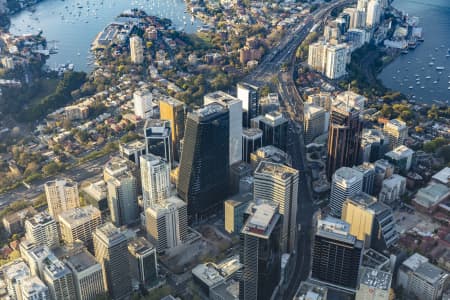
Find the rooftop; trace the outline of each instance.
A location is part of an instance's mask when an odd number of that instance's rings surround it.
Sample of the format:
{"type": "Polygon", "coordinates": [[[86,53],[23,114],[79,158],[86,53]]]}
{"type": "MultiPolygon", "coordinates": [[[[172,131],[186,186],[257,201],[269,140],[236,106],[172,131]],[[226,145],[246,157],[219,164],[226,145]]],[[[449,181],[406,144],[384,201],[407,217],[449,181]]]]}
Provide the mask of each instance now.
{"type": "Polygon", "coordinates": [[[139,140],[136,140],[125,144],[121,144],[120,146],[123,152],[124,151],[126,153],[131,153],[137,150],[140,150],[145,149],[146,146],[145,143],[139,140]]]}
{"type": "Polygon", "coordinates": [[[217,114],[221,114],[227,111],[226,107],[216,102],[213,102],[200,108],[196,110],[191,113],[194,117],[201,119],[215,116],[217,114]]]}
{"type": "Polygon", "coordinates": [[[399,130],[403,129],[407,129],[406,123],[398,119],[392,119],[387,122],[385,126],[391,126],[395,127],[399,130]]]}
{"type": "Polygon", "coordinates": [[[3,273],[5,278],[10,280],[12,281],[16,281],[30,276],[30,270],[26,263],[21,259],[17,259],[1,267],[1,272],[3,273]]]}
{"type": "Polygon", "coordinates": [[[276,111],[265,114],[264,119],[263,117],[260,121],[265,123],[269,123],[272,126],[277,126],[284,123],[288,122],[288,120],[279,112],[274,112],[276,111]]]}
{"type": "Polygon", "coordinates": [[[251,235],[259,238],[263,238],[267,239],[270,235],[277,222],[280,217],[278,213],[278,207],[276,203],[272,202],[262,202],[252,202],[246,210],[251,213],[242,229],[243,234],[251,235]]]}
{"type": "Polygon", "coordinates": [[[261,129],[257,128],[246,128],[245,130],[244,128],[242,135],[248,138],[261,138],[263,133],[261,129]]]}
{"type": "Polygon", "coordinates": [[[101,218],[101,214],[100,210],[95,207],[91,205],[87,205],[82,207],[70,209],[61,213],[59,217],[61,222],[65,223],[71,227],[76,227],[81,225],[95,218],[101,218]]]}
{"type": "Polygon", "coordinates": [[[363,179],[363,175],[358,171],[354,169],[347,167],[340,167],[333,175],[333,180],[340,181],[345,181],[349,184],[351,184],[358,181],[363,179]]]}
{"type": "Polygon", "coordinates": [[[363,192],[358,192],[353,195],[349,196],[347,199],[365,208],[369,208],[370,207],[377,202],[377,198],[363,192]]]}
{"type": "Polygon", "coordinates": [[[134,253],[136,255],[144,255],[151,251],[155,249],[153,245],[146,238],[142,237],[138,237],[136,238],[131,240],[128,244],[128,248],[130,252],[130,253],[134,253]]]}
{"type": "Polygon", "coordinates": [[[304,281],[302,281],[295,295],[293,300],[326,300],[327,298],[328,288],[324,286],[318,285],[310,282],[304,281]]]}
{"type": "Polygon", "coordinates": [[[113,156],[105,165],[105,172],[106,172],[113,176],[126,171],[130,169],[130,161],[125,159],[118,156],[113,156]]]}
{"type": "Polygon", "coordinates": [[[428,282],[432,284],[436,284],[444,278],[448,277],[450,275],[449,274],[440,268],[428,262],[425,262],[420,265],[415,271],[416,275],[420,277],[428,282]]]}
{"type": "Polygon", "coordinates": [[[285,165],[266,161],[261,161],[255,171],[255,176],[260,175],[262,175],[274,177],[280,179],[285,180],[293,176],[298,176],[299,172],[299,171],[285,165]]]}
{"type": "Polygon", "coordinates": [[[428,260],[426,257],[425,257],[417,253],[414,253],[414,254],[404,261],[402,265],[408,268],[413,271],[416,271],[420,266],[422,264],[429,261],[428,260]]]}
{"type": "Polygon", "coordinates": [[[52,253],[51,253],[44,259],[43,263],[44,267],[44,272],[45,272],[54,280],[61,278],[65,276],[71,272],[65,264],[61,261],[52,253]]]}
{"type": "Polygon", "coordinates": [[[413,155],[414,153],[414,151],[407,147],[403,145],[402,145],[398,147],[389,152],[388,151],[385,155],[392,158],[393,159],[399,159],[408,157],[413,155]]]}
{"type": "Polygon", "coordinates": [[[317,235],[323,236],[328,238],[340,240],[344,242],[354,244],[356,240],[355,236],[350,235],[350,225],[346,222],[342,220],[333,217],[327,216],[323,219],[319,219],[317,227],[317,235]]]}
{"type": "Polygon", "coordinates": [[[41,212],[28,219],[28,220],[33,226],[42,225],[46,224],[50,222],[55,222],[54,218],[48,213],[44,211],[42,212],[41,212]]]}
{"type": "Polygon", "coordinates": [[[95,231],[95,233],[98,237],[102,239],[104,243],[109,244],[114,244],[126,241],[126,236],[123,231],[112,224],[113,223],[108,222],[97,227],[95,231]]]}
{"type": "Polygon", "coordinates": [[[280,149],[272,145],[268,145],[260,148],[255,151],[254,153],[258,158],[265,159],[269,159],[274,162],[285,163],[287,163],[290,159],[289,155],[287,153],[280,149]]]}
{"type": "Polygon", "coordinates": [[[48,290],[48,288],[37,276],[33,276],[28,278],[28,279],[21,282],[20,285],[23,294],[27,294],[29,295],[41,292],[42,291],[48,290]]]}
{"type": "Polygon", "coordinates": [[[204,100],[205,104],[211,103],[213,102],[217,102],[225,106],[240,102],[242,101],[237,98],[232,96],[222,91],[215,91],[204,96],[204,100]]]}
{"type": "Polygon", "coordinates": [[[145,123],[144,128],[152,128],[154,131],[154,128],[163,128],[170,127],[170,121],[157,119],[147,119],[145,123]]]}
{"type": "Polygon", "coordinates": [[[164,102],[172,106],[184,106],[184,104],[183,102],[176,99],[172,97],[164,95],[162,95],[159,100],[160,102],[164,102]]]}
{"type": "Polygon", "coordinates": [[[386,272],[366,267],[363,267],[361,271],[360,284],[364,284],[370,287],[383,290],[388,291],[391,285],[392,275],[390,272],[386,272]]]}
{"type": "Polygon", "coordinates": [[[446,167],[437,173],[432,177],[434,180],[446,185],[449,185],[450,181],[450,167],[446,167]]]}
{"type": "Polygon", "coordinates": [[[214,268],[214,266],[206,264],[199,264],[193,269],[192,270],[192,274],[195,276],[208,286],[211,287],[215,286],[223,282],[224,282],[224,278],[220,275],[219,271],[214,268]]]}
{"type": "Polygon", "coordinates": [[[242,194],[240,193],[232,196],[228,198],[225,202],[235,207],[249,202],[253,200],[253,194],[249,192],[249,193],[242,194]]]}
{"type": "Polygon", "coordinates": [[[417,193],[414,201],[419,204],[423,206],[428,208],[437,204],[446,198],[450,195],[450,190],[447,186],[442,184],[436,183],[437,184],[432,184],[420,189],[417,193]]]}
{"type": "Polygon", "coordinates": [[[73,271],[75,270],[77,272],[81,272],[88,269],[92,267],[92,266],[99,265],[94,256],[88,252],[84,251],[67,258],[67,262],[73,271]]]}
{"type": "Polygon", "coordinates": [[[304,106],[304,115],[310,117],[313,115],[320,113],[325,113],[325,110],[321,107],[317,105],[311,104],[309,104],[304,106]]]}
{"type": "Polygon", "coordinates": [[[77,186],[77,183],[71,180],[72,179],[64,178],[60,178],[62,179],[58,179],[51,181],[47,181],[45,184],[45,186],[49,187],[62,186],[60,185],[68,187],[77,186]]]}
{"type": "Polygon", "coordinates": [[[332,105],[332,110],[335,110],[347,113],[355,113],[360,111],[359,107],[352,106],[343,101],[334,101],[332,105]]]}

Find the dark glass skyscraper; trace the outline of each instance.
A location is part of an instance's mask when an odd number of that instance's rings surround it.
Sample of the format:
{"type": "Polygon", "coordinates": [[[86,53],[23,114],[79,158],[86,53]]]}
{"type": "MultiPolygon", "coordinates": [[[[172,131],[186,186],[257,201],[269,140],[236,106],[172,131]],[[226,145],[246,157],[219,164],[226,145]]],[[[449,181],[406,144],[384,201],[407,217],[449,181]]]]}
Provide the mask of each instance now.
{"type": "Polygon", "coordinates": [[[168,162],[170,167],[173,168],[173,154],[172,135],[170,121],[153,119],[150,119],[146,121],[144,128],[145,140],[147,150],[147,154],[151,154],[162,157],[166,161],[168,162]]]}
{"type": "Polygon", "coordinates": [[[358,155],[360,146],[362,126],[362,123],[359,118],[360,113],[358,108],[351,107],[342,101],[332,106],[328,137],[328,150],[327,173],[328,179],[332,176],[336,170],[344,166],[352,167],[358,163],[358,155]]]}
{"type": "Polygon", "coordinates": [[[359,270],[362,258],[363,245],[363,241],[355,239],[357,238],[350,234],[350,228],[349,224],[339,219],[329,217],[318,220],[317,230],[314,237],[314,241],[312,257],[312,268],[311,275],[312,279],[320,281],[327,284],[349,289],[354,289],[357,287],[359,270]]]}
{"type": "Polygon", "coordinates": [[[239,299],[244,300],[263,300],[270,299],[274,291],[280,280],[281,268],[281,252],[280,243],[281,237],[282,217],[278,212],[277,204],[272,201],[255,203],[255,202],[250,203],[244,215],[245,222],[240,235],[240,261],[243,266],[243,269],[239,284],[239,299]]]}
{"type": "Polygon", "coordinates": [[[246,83],[237,83],[237,98],[242,101],[243,115],[243,127],[250,127],[250,120],[258,116],[259,112],[259,87],[246,83]]]}
{"type": "Polygon", "coordinates": [[[192,222],[207,216],[216,208],[222,206],[228,190],[229,166],[229,111],[223,106],[217,103],[212,103],[187,115],[184,142],[179,171],[177,190],[180,197],[187,202],[189,219],[192,222]]]}
{"type": "Polygon", "coordinates": [[[259,116],[251,120],[251,127],[261,129],[263,133],[263,146],[273,145],[282,150],[286,152],[287,144],[288,120],[284,118],[282,114],[278,112],[272,112],[263,116],[259,116]]]}

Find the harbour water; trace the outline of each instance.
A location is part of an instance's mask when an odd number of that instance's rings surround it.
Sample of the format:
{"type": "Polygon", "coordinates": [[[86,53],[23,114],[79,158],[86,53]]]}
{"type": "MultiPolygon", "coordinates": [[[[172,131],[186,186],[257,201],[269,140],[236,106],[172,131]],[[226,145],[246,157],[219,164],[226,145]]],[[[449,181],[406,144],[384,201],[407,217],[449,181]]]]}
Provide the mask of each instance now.
{"type": "Polygon", "coordinates": [[[385,86],[393,90],[399,91],[419,102],[432,104],[435,101],[445,102],[450,100],[450,0],[394,0],[393,6],[401,11],[406,12],[411,16],[416,16],[420,18],[419,27],[423,27],[423,36],[425,41],[419,45],[413,50],[409,50],[408,54],[402,55],[384,69],[379,76],[385,86]]]}
{"type": "Polygon", "coordinates": [[[49,43],[49,47],[55,47],[59,50],[48,59],[47,64],[52,68],[62,64],[73,63],[76,70],[90,71],[92,67],[89,65],[90,53],[90,47],[97,34],[108,24],[114,20],[123,11],[135,8],[143,10],[149,15],[171,19],[174,28],[191,32],[195,32],[198,26],[202,24],[196,20],[192,22],[191,17],[186,11],[186,6],[183,0],[68,0],[64,1],[58,0],[45,0],[36,5],[30,10],[25,10],[11,17],[10,32],[14,34],[24,34],[31,33],[35,34],[41,30],[49,43]]]}

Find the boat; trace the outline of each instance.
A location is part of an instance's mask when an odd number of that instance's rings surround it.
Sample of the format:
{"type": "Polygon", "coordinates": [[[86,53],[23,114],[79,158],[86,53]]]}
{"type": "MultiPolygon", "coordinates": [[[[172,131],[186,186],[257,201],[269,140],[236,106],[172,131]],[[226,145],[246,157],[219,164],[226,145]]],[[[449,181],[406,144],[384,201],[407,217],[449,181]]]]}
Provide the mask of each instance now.
{"type": "Polygon", "coordinates": [[[431,76],[427,76],[424,78],[428,79],[431,79],[431,76]]]}
{"type": "Polygon", "coordinates": [[[409,86],[409,89],[413,89],[413,86],[409,86]]]}
{"type": "Polygon", "coordinates": [[[438,66],[437,68],[436,66],[436,70],[441,71],[445,69],[446,68],[442,66],[438,66]]]}
{"type": "Polygon", "coordinates": [[[435,64],[432,62],[430,62],[429,65],[432,66],[435,64]]]}
{"type": "Polygon", "coordinates": [[[406,49],[405,49],[401,51],[401,54],[407,54],[410,52],[406,49]]]}

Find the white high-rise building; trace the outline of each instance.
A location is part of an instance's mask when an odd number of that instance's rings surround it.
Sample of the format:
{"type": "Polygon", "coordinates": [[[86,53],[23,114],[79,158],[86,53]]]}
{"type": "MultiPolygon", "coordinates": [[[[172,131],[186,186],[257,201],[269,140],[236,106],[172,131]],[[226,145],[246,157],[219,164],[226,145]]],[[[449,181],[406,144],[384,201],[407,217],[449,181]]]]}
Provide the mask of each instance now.
{"type": "Polygon", "coordinates": [[[283,220],[281,244],[281,250],[285,253],[292,253],[295,247],[297,228],[297,213],[298,193],[299,171],[284,165],[263,161],[258,166],[254,174],[254,198],[258,200],[273,201],[279,204],[279,213],[283,216],[283,220]]]}
{"type": "Polygon", "coordinates": [[[307,144],[311,143],[314,139],[319,136],[325,132],[325,111],[322,107],[311,104],[304,104],[304,135],[305,143],[307,144]]]}
{"type": "Polygon", "coordinates": [[[243,130],[242,121],[243,112],[242,107],[242,101],[228,94],[221,91],[210,93],[204,96],[204,105],[207,105],[211,103],[216,102],[228,108],[229,112],[229,164],[231,165],[237,162],[242,160],[242,134],[243,130]]]}
{"type": "Polygon", "coordinates": [[[52,253],[43,261],[43,280],[49,288],[51,299],[77,300],[75,287],[73,279],[73,275],[69,268],[52,253]]]}
{"type": "Polygon", "coordinates": [[[349,196],[353,196],[358,192],[362,192],[363,182],[363,174],[357,170],[347,167],[341,167],[333,174],[332,179],[330,198],[330,207],[334,216],[340,217],[341,215],[343,204],[349,196]]]}
{"type": "Polygon", "coordinates": [[[111,215],[111,219],[114,225],[118,226],[128,225],[135,222],[139,219],[139,210],[137,200],[137,179],[131,172],[127,171],[115,177],[111,178],[107,181],[107,200],[111,215]]]}
{"type": "Polygon", "coordinates": [[[21,298],[23,300],[50,300],[50,296],[48,288],[37,276],[32,276],[34,277],[30,277],[25,280],[20,284],[21,298]]]}
{"type": "Polygon", "coordinates": [[[143,43],[141,38],[137,36],[132,36],[130,39],[130,46],[131,62],[135,64],[142,64],[144,60],[143,50],[143,43]]]}
{"type": "Polygon", "coordinates": [[[358,0],[357,3],[357,10],[362,11],[366,11],[369,0],[358,0]]]}
{"type": "Polygon", "coordinates": [[[25,235],[27,240],[37,245],[44,245],[50,248],[55,247],[59,245],[59,235],[58,231],[57,224],[54,218],[45,212],[41,212],[26,220],[25,223],[25,235]]]}
{"type": "Polygon", "coordinates": [[[324,73],[325,72],[326,64],[326,43],[324,42],[317,42],[309,45],[308,58],[308,65],[315,70],[319,72],[324,73]]]}
{"type": "Polygon", "coordinates": [[[151,242],[154,244],[158,252],[160,252],[180,245],[185,241],[187,233],[187,204],[176,196],[172,196],[160,204],[157,204],[146,209],[145,213],[146,217],[146,225],[147,233],[151,242]]]}
{"type": "Polygon", "coordinates": [[[326,64],[325,75],[330,79],[336,79],[346,75],[346,66],[348,59],[348,46],[345,44],[340,44],[336,45],[328,45],[326,52],[326,64]]]}
{"type": "Polygon", "coordinates": [[[348,90],[349,91],[345,91],[338,94],[333,102],[334,103],[343,102],[347,104],[347,105],[351,107],[355,107],[363,111],[365,107],[365,103],[368,101],[367,98],[352,91],[348,90]]]}
{"type": "Polygon", "coordinates": [[[47,202],[50,215],[54,217],[57,221],[60,212],[80,206],[79,196],[77,183],[72,181],[69,179],[55,179],[57,180],[46,182],[44,186],[47,202]]]}
{"type": "Polygon", "coordinates": [[[146,90],[138,90],[133,93],[134,113],[137,116],[145,120],[146,119],[151,118],[153,115],[153,95],[150,91],[146,90]]]}
{"type": "Polygon", "coordinates": [[[143,202],[144,211],[152,205],[164,202],[170,195],[170,167],[168,163],[160,157],[152,154],[148,154],[140,157],[141,175],[142,186],[143,202]]]}
{"type": "Polygon", "coordinates": [[[405,122],[402,121],[397,119],[392,119],[384,125],[383,130],[383,131],[385,135],[389,140],[389,149],[392,150],[404,144],[405,141],[408,137],[408,128],[405,122]]]}
{"type": "Polygon", "coordinates": [[[378,0],[370,0],[367,5],[366,20],[366,26],[370,27],[374,27],[380,23],[381,15],[381,6],[378,0]]]}
{"type": "Polygon", "coordinates": [[[4,281],[6,285],[7,292],[9,297],[13,299],[21,299],[20,284],[28,279],[31,274],[29,267],[25,263],[22,259],[18,259],[11,262],[5,265],[0,268],[0,272],[2,273],[4,281]]]}
{"type": "Polygon", "coordinates": [[[386,203],[391,203],[395,201],[400,199],[400,197],[405,193],[406,189],[406,178],[397,174],[394,174],[388,178],[383,180],[381,190],[378,197],[379,201],[386,203]]]}

